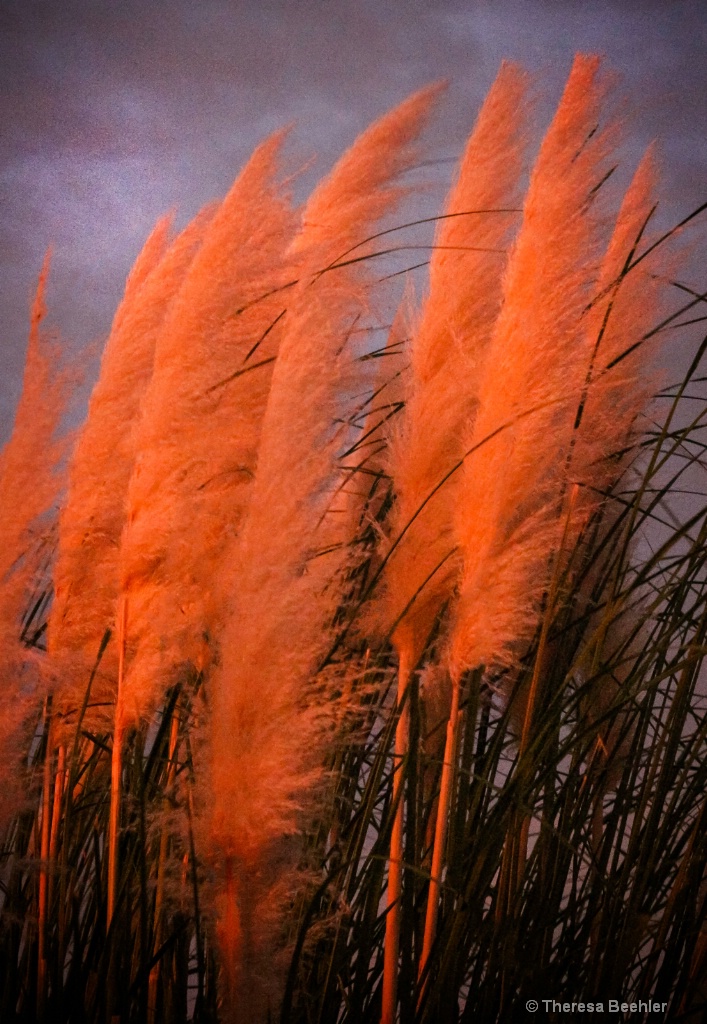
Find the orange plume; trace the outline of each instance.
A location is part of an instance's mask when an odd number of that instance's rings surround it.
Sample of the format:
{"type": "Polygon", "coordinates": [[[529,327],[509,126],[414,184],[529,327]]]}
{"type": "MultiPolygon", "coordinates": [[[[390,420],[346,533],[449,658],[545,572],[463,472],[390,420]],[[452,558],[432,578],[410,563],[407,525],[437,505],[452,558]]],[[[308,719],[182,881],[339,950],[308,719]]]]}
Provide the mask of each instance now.
{"type": "MultiPolygon", "coordinates": [[[[130,276],[124,298],[118,310],[102,358],[100,375],[89,402],[89,411],[71,461],[68,493],[60,516],[58,555],[54,573],[55,599],[49,625],[49,649],[59,676],[58,702],[63,712],[79,706],[104,632],[115,625],[118,590],[118,549],[124,521],[127,489],[135,458],[135,426],[142,398],[151,376],[157,335],[203,236],[212,211],[205,211],[182,232],[158,262],[147,272],[145,249],[135,265],[145,269],[138,286],[134,271],[130,276]]],[[[96,680],[88,720],[104,717],[115,694],[115,644],[108,651],[96,680]]],[[[170,219],[162,219],[144,246],[153,257],[156,238],[164,238],[170,219]]]]}
{"type": "MultiPolygon", "coordinates": [[[[304,212],[304,227],[294,246],[299,282],[289,301],[285,331],[275,366],[254,478],[242,531],[229,555],[225,592],[232,595],[222,640],[222,661],[213,680],[212,768],[210,829],[213,852],[233,870],[233,891],[239,902],[237,914],[220,907],[222,925],[239,920],[244,943],[231,949],[231,958],[272,956],[266,935],[247,927],[247,922],[262,922],[277,893],[283,894],[294,855],[282,840],[293,833],[323,771],[323,755],[336,709],[321,677],[312,678],[332,639],[332,622],[341,594],[341,571],[347,557],[337,520],[326,514],[338,479],[342,433],[335,421],[346,419],[347,396],[360,391],[367,364],[355,359],[346,344],[352,326],[368,305],[367,289],[373,277],[365,261],[337,267],[338,257],[364,240],[402,195],[396,179],[415,159],[416,141],[437,90],[424,90],[368,128],[315,191],[304,212]],[[267,887],[248,882],[256,866],[267,887]]],[[[249,971],[250,989],[226,995],[233,1015],[237,1003],[244,1020],[256,1019],[267,998],[255,970],[249,971]]],[[[234,963],[229,976],[240,976],[234,963]]]]}
{"type": "Polygon", "coordinates": [[[515,644],[530,638],[535,627],[552,554],[562,537],[559,517],[573,424],[588,365],[587,310],[598,280],[604,220],[595,192],[606,175],[614,132],[597,128],[603,94],[597,57],[577,56],[559,106],[540,149],[525,202],[522,228],[511,256],[504,286],[504,301],[489,348],[479,391],[479,410],[472,429],[463,437],[467,455],[460,480],[456,529],[464,564],[451,649],[452,671],[511,660],[515,644]]]}
{"type": "Polygon", "coordinates": [[[22,618],[26,611],[37,569],[37,554],[49,528],[45,516],[57,499],[62,482],[60,466],[66,451],[66,442],[56,437],[66,406],[72,377],[57,366],[60,354],[58,345],[39,327],[46,314],[45,292],[50,260],[46,254],[31,311],[29,340],[26,357],[23,385],[11,436],[0,456],[0,663],[0,777],[3,783],[0,792],[0,824],[18,807],[22,798],[22,772],[18,770],[27,738],[24,727],[39,701],[36,675],[27,661],[28,652],[21,640],[22,618]]]}
{"type": "Polygon", "coordinates": [[[520,178],[524,166],[526,89],[525,75],[514,64],[504,64],[479,114],[436,234],[436,245],[430,265],[430,293],[412,343],[409,391],[397,435],[393,432],[390,465],[397,497],[389,531],[395,545],[386,568],[386,615],[388,627],[395,625],[395,645],[408,647],[412,665],[417,661],[442,603],[452,595],[459,566],[454,553],[453,518],[459,475],[441,483],[462,455],[462,438],[477,413],[479,383],[501,303],[501,285],[507,260],[507,249],[519,214],[520,178]]]}
{"type": "Polygon", "coordinates": [[[257,149],[220,206],[157,340],[154,372],[142,404],[142,414],[135,440],[137,460],[128,490],[127,519],[120,555],[121,586],[128,601],[127,636],[127,671],[122,712],[128,723],[150,714],[181,664],[204,667],[214,626],[214,582],[227,545],[238,533],[244,501],[255,471],[260,429],[280,334],[287,286],[293,273],[284,256],[295,230],[295,219],[283,187],[276,180],[278,155],[283,137],[279,132],[257,149]]]}
{"type": "Polygon", "coordinates": [[[677,274],[684,253],[667,241],[654,248],[655,233],[650,222],[658,202],[655,197],[657,174],[652,146],[643,157],[627,190],[601,268],[596,299],[588,319],[589,356],[585,384],[578,411],[569,471],[571,480],[581,485],[572,529],[575,538],[632,457],[635,442],[646,425],[644,413],[657,389],[657,371],[648,372],[666,335],[650,334],[667,312],[665,283],[677,274]]]}

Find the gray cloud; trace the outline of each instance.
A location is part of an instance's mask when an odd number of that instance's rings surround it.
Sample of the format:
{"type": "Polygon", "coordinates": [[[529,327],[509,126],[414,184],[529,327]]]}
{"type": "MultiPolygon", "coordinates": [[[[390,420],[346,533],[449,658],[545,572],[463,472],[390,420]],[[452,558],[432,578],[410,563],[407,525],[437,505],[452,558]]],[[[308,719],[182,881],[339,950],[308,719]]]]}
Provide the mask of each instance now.
{"type": "Polygon", "coordinates": [[[103,0],[0,0],[0,303],[5,342],[0,353],[0,435],[5,436],[19,387],[29,298],[45,247],[53,242],[55,254],[49,297],[52,316],[67,336],[81,340],[105,334],[129,266],[157,215],[175,206],[182,222],[209,198],[223,193],[255,143],[275,127],[296,121],[293,146],[295,164],[316,151],[319,171],[373,118],[416,87],[441,76],[451,79],[450,95],[432,135],[436,153],[457,153],[501,58],[511,56],[542,72],[548,113],[576,50],[600,51],[621,74],[634,111],[628,146],[632,156],[654,135],[662,139],[670,211],[685,211],[707,192],[707,75],[703,0],[399,0],[387,3],[382,0],[295,0],[278,3],[217,0],[123,0],[119,5],[103,0]]]}

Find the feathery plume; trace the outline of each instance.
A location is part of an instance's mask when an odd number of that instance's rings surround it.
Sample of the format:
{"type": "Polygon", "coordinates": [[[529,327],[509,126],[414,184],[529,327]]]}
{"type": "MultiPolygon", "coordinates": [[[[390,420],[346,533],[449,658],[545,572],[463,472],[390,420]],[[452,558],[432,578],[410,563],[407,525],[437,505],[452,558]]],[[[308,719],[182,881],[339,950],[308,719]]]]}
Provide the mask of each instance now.
{"type": "MultiPolygon", "coordinates": [[[[49,623],[49,650],[59,674],[58,709],[64,713],[79,705],[105,629],[114,629],[118,591],[118,550],[125,517],[126,493],[135,458],[135,427],[142,398],[151,376],[157,335],[201,241],[212,211],[204,211],[180,234],[155,266],[155,239],[165,240],[171,218],[163,218],[154,230],[136,264],[142,271],[137,277],[132,272],[104,351],[99,378],[90,399],[88,415],[71,460],[68,493],[60,515],[58,555],[54,572],[55,600],[49,623]]],[[[104,717],[115,696],[115,645],[110,646],[96,679],[87,720],[94,728],[104,717]]]]}
{"type": "MultiPolygon", "coordinates": [[[[452,678],[457,681],[465,669],[481,666],[510,666],[537,629],[544,597],[547,601],[519,742],[520,757],[527,749],[536,694],[547,649],[547,638],[560,577],[560,561],[573,546],[578,487],[567,488],[578,399],[585,385],[590,359],[587,337],[588,311],[600,273],[602,244],[606,233],[602,186],[612,171],[608,163],[617,129],[599,126],[603,96],[598,57],[576,56],[560,104],[540,148],[524,204],[523,223],[509,263],[503,300],[480,389],[479,414],[465,438],[465,459],[460,479],[456,528],[464,563],[449,651],[452,678]]],[[[525,862],[528,824],[527,817],[507,837],[496,912],[498,920],[512,902],[515,884],[525,862]]]]}
{"type": "Polygon", "coordinates": [[[326,513],[338,475],[342,420],[348,396],[360,388],[366,364],[355,359],[348,346],[352,326],[365,310],[371,277],[365,261],[336,267],[340,255],[364,241],[380,218],[392,209],[402,194],[395,180],[413,163],[417,139],[438,89],[428,89],[415,95],[366,130],[316,190],[305,209],[303,229],[294,246],[299,282],[288,306],[286,328],[274,370],[247,517],[230,559],[233,597],[223,635],[223,661],[215,678],[212,737],[211,842],[230,882],[219,910],[221,943],[226,968],[228,1010],[244,1020],[257,1020],[264,1013],[271,962],[265,963],[274,929],[254,934],[254,922],[262,922],[277,893],[285,891],[294,856],[285,839],[293,833],[322,771],[322,753],[333,705],[321,676],[311,681],[332,637],[332,620],[342,591],[338,585],[346,556],[338,525],[326,513]],[[245,977],[244,960],[248,956],[249,977],[245,977]]]}
{"type": "MultiPolygon", "coordinates": [[[[657,371],[648,372],[666,335],[651,334],[666,312],[666,281],[675,274],[685,253],[668,243],[652,246],[650,222],[658,204],[655,196],[658,177],[654,148],[652,144],[643,156],[625,193],[603,261],[595,300],[589,320],[590,365],[577,414],[569,476],[579,485],[574,531],[577,538],[602,504],[601,532],[605,536],[614,530],[623,508],[610,494],[633,457],[635,441],[640,437],[644,414],[656,390],[657,371]]],[[[628,609],[613,580],[606,583],[601,607],[589,617],[580,663],[591,684],[583,708],[590,722],[606,714],[625,685],[644,645],[645,601],[635,601],[628,609]]],[[[603,788],[612,787],[631,739],[622,714],[596,747],[610,767],[603,788]]],[[[596,567],[573,590],[576,615],[586,614],[596,599],[596,567]]],[[[595,830],[601,822],[601,799],[595,806],[595,830]]]]}
{"type": "Polygon", "coordinates": [[[603,262],[597,288],[597,296],[588,319],[589,361],[584,388],[577,414],[569,477],[580,485],[574,528],[575,537],[586,523],[608,490],[621,474],[632,454],[633,444],[645,423],[643,415],[656,389],[656,372],[647,372],[654,362],[664,335],[649,335],[665,313],[666,293],[665,283],[680,265],[681,254],[674,245],[667,243],[651,248],[650,220],[657,206],[656,192],[657,172],[653,147],[649,147],[641,161],[625,194],[603,262]],[[645,258],[641,254],[651,249],[645,258]]]}
{"type": "Polygon", "coordinates": [[[462,433],[473,421],[478,405],[479,381],[501,302],[501,288],[511,234],[517,220],[525,146],[526,76],[516,65],[504,63],[477,119],[438,228],[430,268],[430,293],[410,350],[411,370],[405,408],[391,443],[390,471],[395,483],[396,502],[391,520],[391,537],[399,540],[386,568],[388,619],[395,627],[396,643],[409,647],[411,663],[416,663],[443,601],[450,596],[458,566],[450,554],[455,546],[452,527],[457,475],[435,490],[462,455],[462,433]]]}
{"type": "Polygon", "coordinates": [[[137,461],[128,492],[128,516],[120,553],[122,589],[128,601],[126,673],[122,712],[127,723],[149,714],[178,666],[188,663],[204,668],[214,624],[214,581],[225,550],[239,529],[245,495],[254,476],[261,424],[282,326],[285,286],[291,283],[292,269],[284,257],[295,231],[295,219],[283,187],[276,180],[277,160],[283,137],[280,132],[258,147],[219,208],[157,341],[153,376],[145,395],[136,439],[137,461]]]}
{"type": "Polygon", "coordinates": [[[46,314],[45,291],[51,257],[46,253],[31,310],[29,340],[26,357],[23,385],[11,436],[0,456],[0,617],[0,777],[3,781],[0,797],[0,823],[5,821],[21,804],[22,774],[19,768],[26,738],[24,731],[28,716],[37,709],[37,680],[27,663],[27,651],[21,642],[22,616],[26,609],[37,564],[33,554],[47,529],[44,517],[57,498],[61,485],[60,463],[65,454],[65,441],[56,436],[67,402],[71,376],[57,367],[60,353],[57,343],[39,327],[46,314]]]}
{"type": "Polygon", "coordinates": [[[577,56],[555,116],[545,137],[531,177],[521,229],[511,257],[505,281],[503,307],[498,318],[479,389],[479,412],[464,442],[467,453],[459,484],[456,531],[465,562],[450,652],[453,675],[476,665],[509,663],[518,643],[530,638],[536,626],[541,599],[547,584],[549,562],[563,532],[560,511],[574,417],[588,367],[587,310],[599,276],[603,220],[595,192],[606,175],[612,132],[598,127],[603,90],[598,78],[599,58],[577,56]]]}
{"type": "Polygon", "coordinates": [[[218,209],[157,341],[152,378],[144,396],[135,439],[136,463],[128,486],[126,522],[122,534],[119,571],[122,594],[117,686],[112,756],[108,856],[107,922],[109,926],[116,899],[117,847],[123,740],[127,726],[148,716],[175,677],[175,670],[184,662],[203,668],[207,657],[211,584],[230,531],[237,529],[244,488],[253,475],[261,413],[267,391],[271,356],[248,362],[277,326],[282,312],[279,292],[287,282],[284,249],[291,239],[293,224],[289,203],[274,180],[281,133],[259,147],[218,209]],[[251,377],[244,388],[230,386],[251,377]]]}
{"type": "MultiPolygon", "coordinates": [[[[610,495],[631,462],[644,422],[643,415],[656,389],[656,374],[648,371],[660,344],[660,336],[650,334],[665,310],[665,282],[676,270],[681,256],[671,244],[650,248],[647,229],[657,204],[654,197],[657,174],[651,146],[639,165],[623,199],[602,264],[593,302],[587,313],[587,347],[585,380],[578,399],[566,466],[573,498],[565,520],[565,537],[555,574],[557,581],[564,575],[563,588],[571,587],[575,618],[582,619],[592,606],[600,565],[591,566],[577,579],[586,545],[598,542],[582,536],[592,520],[598,524],[600,536],[608,537],[615,529],[624,507],[610,495]],[[649,251],[647,259],[640,256],[642,251],[649,251]]],[[[558,653],[550,635],[544,635],[541,656],[533,676],[544,676],[550,663],[557,667],[558,653]]],[[[528,693],[515,691],[512,713],[516,722],[527,718],[528,693]]],[[[605,598],[613,608],[616,595],[607,594],[605,598]]],[[[555,609],[548,608],[548,627],[555,609]]]]}

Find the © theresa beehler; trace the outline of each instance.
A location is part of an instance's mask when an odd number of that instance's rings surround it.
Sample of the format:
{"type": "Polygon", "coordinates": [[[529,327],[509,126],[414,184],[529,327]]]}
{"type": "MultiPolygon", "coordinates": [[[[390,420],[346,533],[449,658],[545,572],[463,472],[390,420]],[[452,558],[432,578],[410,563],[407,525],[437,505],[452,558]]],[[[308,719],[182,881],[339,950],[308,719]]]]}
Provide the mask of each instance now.
{"type": "MultiPolygon", "coordinates": [[[[614,1000],[587,1002],[562,1002],[544,998],[541,1002],[545,1012],[586,1013],[600,1012],[623,1013],[665,1013],[669,1004],[664,1002],[651,1001],[623,1002],[614,1000]]],[[[537,1003],[534,1007],[528,1009],[537,1009],[537,1003]]]]}

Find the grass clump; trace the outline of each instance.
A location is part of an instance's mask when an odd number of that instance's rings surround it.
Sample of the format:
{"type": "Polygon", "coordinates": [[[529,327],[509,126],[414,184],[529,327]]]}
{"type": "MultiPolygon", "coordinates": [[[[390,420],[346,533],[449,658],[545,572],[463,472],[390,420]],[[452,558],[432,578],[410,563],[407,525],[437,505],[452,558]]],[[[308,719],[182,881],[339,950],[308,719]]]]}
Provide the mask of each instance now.
{"type": "Polygon", "coordinates": [[[259,146],[227,195],[170,242],[168,221],[160,221],[139,257],[111,331],[85,425],[73,449],[57,524],[51,520],[62,448],[54,437],[66,378],[53,385],[38,333],[44,273],[35,305],[24,396],[0,469],[0,491],[12,549],[1,579],[3,675],[0,1011],[3,1021],[280,1021],[363,1024],[514,1019],[528,1000],[661,1003],[662,1020],[700,1020],[705,1006],[706,729],[707,505],[703,491],[703,341],[679,384],[658,380],[658,353],[701,318],[702,293],[682,281],[681,233],[701,210],[659,235],[655,159],[649,151],[624,193],[615,185],[619,140],[597,58],[579,56],[532,167],[526,75],[504,64],[472,131],[431,247],[428,292],[420,305],[397,288],[410,248],[390,218],[410,193],[420,134],[440,88],[420,91],[366,130],[301,209],[293,209],[281,169],[281,135],[259,146]]]}

